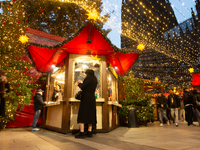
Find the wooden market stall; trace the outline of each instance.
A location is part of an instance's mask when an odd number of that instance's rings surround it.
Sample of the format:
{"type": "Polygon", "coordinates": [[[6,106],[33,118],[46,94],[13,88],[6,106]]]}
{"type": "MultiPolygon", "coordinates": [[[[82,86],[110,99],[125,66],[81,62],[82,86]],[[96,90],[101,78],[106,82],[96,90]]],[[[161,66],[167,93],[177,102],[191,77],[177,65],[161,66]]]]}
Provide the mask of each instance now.
{"type": "MultiPolygon", "coordinates": [[[[163,86],[156,85],[150,84],[142,84],[143,89],[142,92],[145,96],[145,92],[153,90],[161,91],[159,92],[163,93],[163,86]]],[[[157,95],[152,95],[151,99],[153,103],[154,105],[155,103],[155,107],[153,111],[154,116],[154,120],[159,120],[158,115],[159,117],[158,113],[157,104],[157,95]]],[[[150,81],[150,83],[153,82],[155,81],[150,81]]]]}
{"type": "Polygon", "coordinates": [[[86,77],[84,73],[86,69],[93,69],[98,80],[98,85],[95,94],[96,99],[97,121],[96,128],[98,132],[107,132],[117,127],[119,123],[117,112],[117,108],[122,106],[118,103],[119,97],[119,89],[118,76],[126,73],[138,57],[139,53],[138,52],[126,53],[123,52],[112,44],[108,38],[103,35],[101,30],[97,25],[87,21],[74,36],[54,46],[50,46],[33,43],[31,43],[27,46],[30,56],[34,62],[37,70],[41,72],[45,72],[48,74],[45,95],[45,99],[48,103],[45,108],[43,119],[43,127],[52,130],[65,133],[80,129],[77,123],[77,118],[80,101],[75,99],[75,95],[79,90],[77,83],[78,79],[82,80],[86,77]],[[56,85],[60,86],[63,93],[61,98],[55,101],[52,100],[53,93],[56,85]]]}

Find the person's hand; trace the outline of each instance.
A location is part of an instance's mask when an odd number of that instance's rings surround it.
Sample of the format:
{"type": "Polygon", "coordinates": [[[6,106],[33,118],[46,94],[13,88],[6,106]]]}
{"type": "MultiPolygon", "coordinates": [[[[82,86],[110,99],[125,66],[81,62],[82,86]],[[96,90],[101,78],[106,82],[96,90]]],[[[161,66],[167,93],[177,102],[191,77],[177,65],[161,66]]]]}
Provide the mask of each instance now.
{"type": "Polygon", "coordinates": [[[163,107],[163,104],[161,104],[161,107],[163,107]]]}
{"type": "Polygon", "coordinates": [[[83,82],[80,80],[76,81],[78,82],[78,84],[83,82]]]}

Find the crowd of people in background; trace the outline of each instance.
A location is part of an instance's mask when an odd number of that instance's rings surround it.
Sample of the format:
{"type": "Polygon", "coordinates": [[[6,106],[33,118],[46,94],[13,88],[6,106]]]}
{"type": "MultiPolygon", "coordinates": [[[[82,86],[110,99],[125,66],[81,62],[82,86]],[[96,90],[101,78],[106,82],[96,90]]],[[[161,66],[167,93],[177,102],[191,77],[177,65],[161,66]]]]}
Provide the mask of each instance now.
{"type": "Polygon", "coordinates": [[[160,91],[158,92],[157,103],[159,118],[161,127],[164,126],[163,124],[164,118],[168,126],[169,125],[175,123],[175,126],[178,127],[179,120],[185,122],[187,121],[187,125],[190,126],[195,126],[197,125],[193,124],[194,118],[196,119],[200,127],[200,86],[198,86],[192,91],[190,91],[188,87],[184,87],[183,90],[183,95],[174,93],[174,90],[172,89],[169,90],[170,95],[166,98],[160,91]]]}

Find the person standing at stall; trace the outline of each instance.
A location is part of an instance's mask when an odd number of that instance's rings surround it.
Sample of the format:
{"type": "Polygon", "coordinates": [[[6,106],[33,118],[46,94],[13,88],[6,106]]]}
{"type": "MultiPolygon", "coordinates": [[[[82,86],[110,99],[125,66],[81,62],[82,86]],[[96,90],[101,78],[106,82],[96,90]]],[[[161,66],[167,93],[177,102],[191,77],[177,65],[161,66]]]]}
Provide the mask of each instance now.
{"type": "Polygon", "coordinates": [[[44,105],[47,105],[45,104],[47,103],[43,102],[43,98],[42,96],[44,91],[40,89],[39,89],[33,98],[34,100],[34,111],[35,111],[33,120],[32,125],[32,131],[40,131],[40,129],[36,127],[38,121],[41,111],[42,110],[44,105]]]}
{"type": "Polygon", "coordinates": [[[61,89],[61,86],[58,84],[57,84],[53,94],[52,99],[54,101],[59,101],[63,100],[63,95],[62,97],[63,93],[61,89]]]}
{"type": "Polygon", "coordinates": [[[90,69],[87,69],[85,73],[86,75],[86,76],[83,82],[83,84],[81,80],[78,80],[78,85],[82,91],[82,97],[80,103],[80,104],[77,121],[78,122],[80,127],[80,131],[79,134],[75,135],[75,138],[85,138],[85,136],[88,137],[93,137],[92,130],[92,125],[95,124],[96,124],[96,105],[95,92],[97,85],[97,79],[95,75],[94,76],[94,71],[90,69]],[[86,134],[84,132],[84,124],[88,124],[88,130],[86,134]]]}

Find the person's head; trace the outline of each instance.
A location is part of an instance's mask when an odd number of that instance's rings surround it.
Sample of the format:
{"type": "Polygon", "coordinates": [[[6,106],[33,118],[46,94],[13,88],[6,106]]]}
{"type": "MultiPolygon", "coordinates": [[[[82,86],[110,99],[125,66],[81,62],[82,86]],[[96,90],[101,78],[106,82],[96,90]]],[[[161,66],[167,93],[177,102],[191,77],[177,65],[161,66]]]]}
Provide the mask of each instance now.
{"type": "Polygon", "coordinates": [[[158,97],[161,97],[162,95],[162,94],[159,90],[157,93],[158,97]]]}
{"type": "Polygon", "coordinates": [[[42,95],[43,95],[43,91],[44,92],[42,89],[38,89],[37,92],[38,93],[42,95]]]}
{"type": "Polygon", "coordinates": [[[94,76],[94,71],[91,69],[87,69],[85,72],[86,75],[89,76],[94,76]]]}
{"type": "Polygon", "coordinates": [[[174,93],[173,89],[170,89],[169,92],[170,94],[174,94],[174,93]]]}
{"type": "Polygon", "coordinates": [[[61,87],[58,83],[56,86],[56,90],[60,90],[61,88],[61,87]]]}
{"type": "Polygon", "coordinates": [[[200,92],[200,85],[198,86],[197,87],[197,92],[200,92]]]}
{"type": "Polygon", "coordinates": [[[5,76],[7,75],[6,71],[2,69],[0,69],[0,77],[5,76]]]}
{"type": "Polygon", "coordinates": [[[6,70],[0,69],[0,81],[8,82],[7,81],[7,76],[6,78],[7,73],[4,71],[6,70]]]}
{"type": "Polygon", "coordinates": [[[184,93],[185,91],[189,91],[189,88],[188,87],[184,87],[183,89],[184,93]]]}

